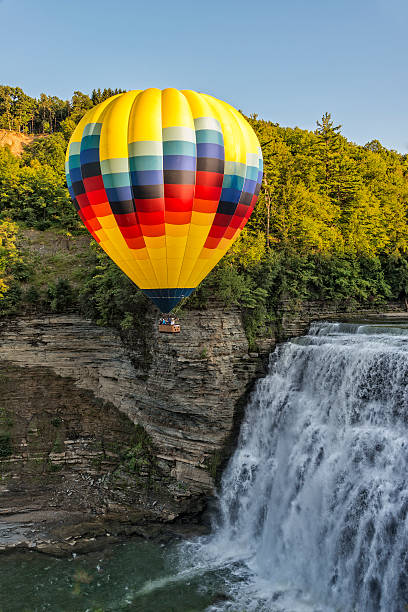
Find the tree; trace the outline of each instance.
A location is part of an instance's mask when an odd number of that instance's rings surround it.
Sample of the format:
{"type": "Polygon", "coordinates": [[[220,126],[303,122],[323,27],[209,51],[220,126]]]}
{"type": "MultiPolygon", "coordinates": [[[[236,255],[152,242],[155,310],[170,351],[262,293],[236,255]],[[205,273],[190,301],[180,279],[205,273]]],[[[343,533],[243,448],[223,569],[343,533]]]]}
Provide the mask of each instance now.
{"type": "Polygon", "coordinates": [[[12,102],[12,88],[8,86],[0,86],[0,128],[12,130],[13,129],[12,102]]]}
{"type": "Polygon", "coordinates": [[[93,105],[92,101],[89,96],[79,91],[75,91],[72,97],[70,105],[71,109],[70,113],[72,120],[78,123],[82,117],[93,105]]]}
{"type": "Polygon", "coordinates": [[[95,106],[96,105],[115,95],[126,92],[126,90],[118,88],[114,89],[109,88],[105,88],[101,91],[100,87],[96,90],[97,89],[93,89],[91,96],[92,102],[95,106]]]}
{"type": "Polygon", "coordinates": [[[22,160],[24,164],[31,165],[34,160],[37,160],[42,166],[47,165],[51,166],[56,173],[65,181],[65,174],[64,165],[65,161],[66,141],[62,133],[54,133],[45,138],[39,139],[26,146],[23,153],[22,160]]]}
{"type": "Polygon", "coordinates": [[[317,136],[317,144],[316,151],[318,159],[321,161],[324,174],[324,181],[326,195],[330,195],[335,189],[335,178],[336,172],[341,156],[343,143],[340,134],[341,125],[335,126],[331,118],[331,114],[326,112],[322,117],[321,122],[317,121],[317,126],[315,133],[317,136]]]}

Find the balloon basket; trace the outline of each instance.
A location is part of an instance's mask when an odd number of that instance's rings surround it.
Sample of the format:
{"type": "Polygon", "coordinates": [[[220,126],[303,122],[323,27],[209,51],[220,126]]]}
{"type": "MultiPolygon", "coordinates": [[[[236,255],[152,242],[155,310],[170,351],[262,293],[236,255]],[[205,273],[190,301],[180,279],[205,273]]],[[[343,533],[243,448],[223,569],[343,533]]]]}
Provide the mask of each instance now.
{"type": "Polygon", "coordinates": [[[158,327],[158,331],[161,333],[180,333],[180,325],[178,324],[159,324],[158,327]]]}

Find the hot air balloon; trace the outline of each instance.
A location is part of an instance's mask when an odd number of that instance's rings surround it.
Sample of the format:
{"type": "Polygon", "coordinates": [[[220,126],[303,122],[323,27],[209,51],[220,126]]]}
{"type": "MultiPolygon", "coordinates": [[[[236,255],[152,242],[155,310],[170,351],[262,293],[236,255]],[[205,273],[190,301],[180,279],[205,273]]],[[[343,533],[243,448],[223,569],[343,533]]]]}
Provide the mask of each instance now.
{"type": "Polygon", "coordinates": [[[149,88],[116,95],[99,104],[87,112],[74,131],[67,150],[66,173],[69,191],[79,215],[88,230],[108,255],[163,313],[169,313],[182,298],[190,295],[226,252],[244,227],[256,203],[262,181],[262,154],[256,135],[244,117],[230,105],[209,95],[187,90],[149,88]]]}

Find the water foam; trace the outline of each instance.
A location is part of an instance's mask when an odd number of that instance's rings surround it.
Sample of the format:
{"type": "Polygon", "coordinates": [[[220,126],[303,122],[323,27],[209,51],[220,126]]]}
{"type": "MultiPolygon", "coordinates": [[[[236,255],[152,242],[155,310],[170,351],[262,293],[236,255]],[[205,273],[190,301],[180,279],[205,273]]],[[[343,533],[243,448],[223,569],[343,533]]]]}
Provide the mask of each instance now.
{"type": "Polygon", "coordinates": [[[232,601],[215,606],[211,610],[301,610],[355,612],[401,612],[408,603],[408,386],[408,328],[401,326],[320,323],[312,326],[307,337],[281,345],[271,358],[269,374],[259,382],[247,409],[236,451],[224,473],[213,536],[189,545],[188,563],[201,562],[210,567],[212,563],[229,562],[231,570],[226,582],[232,601]]]}

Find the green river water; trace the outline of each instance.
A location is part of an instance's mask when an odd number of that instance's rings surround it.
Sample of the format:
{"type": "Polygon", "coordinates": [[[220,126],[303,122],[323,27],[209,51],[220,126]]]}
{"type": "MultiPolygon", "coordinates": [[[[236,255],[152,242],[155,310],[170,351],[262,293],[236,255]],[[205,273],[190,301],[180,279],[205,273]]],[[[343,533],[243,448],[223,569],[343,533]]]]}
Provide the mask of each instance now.
{"type": "Polygon", "coordinates": [[[193,567],[188,572],[179,571],[178,547],[174,545],[166,546],[138,540],[132,540],[122,544],[114,545],[101,552],[61,559],[53,558],[37,553],[22,553],[0,557],[0,612],[37,612],[41,611],[64,612],[88,612],[132,611],[155,612],[196,612],[206,610],[222,597],[223,578],[219,571],[196,572],[193,567]]]}

